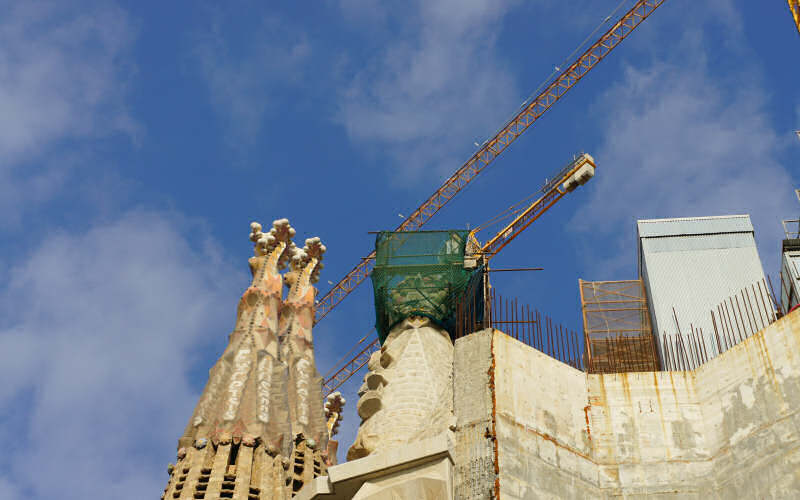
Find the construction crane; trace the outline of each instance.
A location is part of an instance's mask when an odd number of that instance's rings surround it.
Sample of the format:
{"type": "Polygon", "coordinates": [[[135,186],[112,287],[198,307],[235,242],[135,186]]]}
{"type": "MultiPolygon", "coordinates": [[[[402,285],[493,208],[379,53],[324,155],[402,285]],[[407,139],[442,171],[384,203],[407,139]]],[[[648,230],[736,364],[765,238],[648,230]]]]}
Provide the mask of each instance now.
{"type": "Polygon", "coordinates": [[[787,0],[790,9],[794,19],[798,32],[800,34],[800,0],[787,0]]]}
{"type": "MultiPolygon", "coordinates": [[[[545,183],[536,200],[531,203],[508,224],[485,243],[472,251],[468,250],[464,260],[473,260],[476,266],[479,259],[484,269],[488,269],[489,260],[495,256],[506,246],[567,194],[593,177],[595,172],[595,164],[592,155],[584,153],[575,158],[545,183]]],[[[380,348],[378,339],[376,338],[365,347],[335,373],[323,382],[323,394],[327,396],[343,384],[367,363],[372,353],[380,348]]],[[[470,232],[469,239],[476,243],[475,235],[481,228],[477,228],[470,232]]],[[[361,342],[365,341],[366,335],[361,342]]]]}
{"type": "MultiPolygon", "coordinates": [[[[624,39],[666,0],[639,0],[620,19],[574,61],[562,71],[535,97],[525,103],[523,108],[492,137],[479,146],[478,150],[423,203],[397,227],[395,231],[409,231],[418,230],[463,189],[526,130],[557,102],[579,81],[617,46],[624,39]]],[[[315,324],[320,321],[353,290],[367,278],[374,264],[375,252],[366,257],[316,302],[315,324]]]]}
{"type": "Polygon", "coordinates": [[[595,166],[594,159],[590,154],[583,153],[572,161],[550,180],[544,186],[541,191],[543,195],[534,202],[511,222],[483,245],[479,253],[488,259],[494,256],[564,196],[586,182],[594,176],[595,166]]]}

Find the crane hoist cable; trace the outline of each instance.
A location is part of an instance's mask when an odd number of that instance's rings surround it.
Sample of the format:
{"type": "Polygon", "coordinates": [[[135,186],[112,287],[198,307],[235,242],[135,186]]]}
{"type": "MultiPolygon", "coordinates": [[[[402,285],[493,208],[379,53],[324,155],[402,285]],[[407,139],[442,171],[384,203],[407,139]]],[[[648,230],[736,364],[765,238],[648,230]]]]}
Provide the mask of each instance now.
{"type": "MultiPolygon", "coordinates": [[[[639,0],[594,43],[556,77],[531,101],[510,120],[490,139],[479,146],[478,150],[425,201],[397,227],[395,231],[409,231],[418,230],[463,189],[524,132],[558,101],[638,26],[656,10],[666,0],[639,0]]],[[[320,321],[367,277],[374,264],[375,251],[366,256],[352,270],[317,301],[315,323],[320,321]]]]}

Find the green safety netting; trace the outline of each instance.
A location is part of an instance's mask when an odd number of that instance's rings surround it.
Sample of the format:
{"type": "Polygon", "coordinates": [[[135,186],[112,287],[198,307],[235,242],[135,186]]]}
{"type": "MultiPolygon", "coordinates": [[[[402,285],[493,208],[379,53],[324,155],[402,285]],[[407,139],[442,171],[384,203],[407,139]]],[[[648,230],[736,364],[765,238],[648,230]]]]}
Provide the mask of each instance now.
{"type": "MultiPolygon", "coordinates": [[[[455,326],[457,303],[465,300],[465,294],[474,295],[482,292],[482,286],[474,286],[481,274],[478,270],[464,269],[464,254],[469,231],[461,230],[444,231],[380,232],[376,239],[376,263],[371,275],[374,291],[377,332],[382,344],[392,327],[404,319],[413,316],[426,316],[452,334],[455,326]]],[[[467,301],[474,302],[478,297],[468,297],[467,301]]]]}

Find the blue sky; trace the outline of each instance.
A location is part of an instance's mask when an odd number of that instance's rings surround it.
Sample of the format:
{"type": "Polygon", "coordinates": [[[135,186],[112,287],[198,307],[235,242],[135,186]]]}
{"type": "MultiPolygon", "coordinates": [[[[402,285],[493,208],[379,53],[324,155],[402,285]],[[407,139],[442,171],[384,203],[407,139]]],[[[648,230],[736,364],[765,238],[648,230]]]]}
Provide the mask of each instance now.
{"type": "MultiPolygon", "coordinates": [[[[359,0],[315,2],[231,2],[225,7],[193,2],[0,2],[0,383],[0,498],[140,498],[156,496],[167,482],[166,468],[212,365],[228,339],[240,294],[248,284],[249,222],[288,217],[298,232],[297,241],[319,235],[328,248],[320,288],[323,293],[373,248],[373,230],[393,228],[476,150],[542,81],[618,4],[618,0],[495,2],[484,0],[380,3],[359,0]]],[[[800,127],[800,40],[784,2],[669,0],[430,223],[430,228],[473,227],[538,189],[546,177],[581,150],[594,154],[598,168],[594,180],[561,202],[494,260],[497,267],[544,266],[544,272],[500,275],[493,282],[500,291],[539,308],[570,328],[580,328],[578,281],[636,278],[636,218],[750,213],[766,273],[777,275],[781,218],[796,217],[800,143],[792,132],[800,127]]],[[[319,368],[324,373],[374,323],[371,288],[367,282],[315,329],[319,368]]],[[[352,442],[356,424],[354,382],[344,386],[349,403],[340,438],[343,450],[352,442]]]]}

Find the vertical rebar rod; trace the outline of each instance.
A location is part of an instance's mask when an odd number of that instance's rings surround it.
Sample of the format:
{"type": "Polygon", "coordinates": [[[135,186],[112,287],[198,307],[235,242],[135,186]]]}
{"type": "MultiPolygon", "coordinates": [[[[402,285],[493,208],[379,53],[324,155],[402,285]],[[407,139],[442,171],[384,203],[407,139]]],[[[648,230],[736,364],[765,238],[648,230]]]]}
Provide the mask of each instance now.
{"type": "Polygon", "coordinates": [[[561,341],[560,328],[560,324],[554,324],[554,336],[555,342],[554,349],[554,353],[553,357],[556,359],[560,359],[561,341]]]}
{"type": "Polygon", "coordinates": [[[736,337],[736,331],[734,330],[733,323],[731,320],[731,316],[729,308],[727,303],[723,301],[723,305],[725,310],[728,321],[728,324],[730,328],[731,335],[732,341],[731,348],[737,344],[736,337]]]}
{"type": "MultiPolygon", "coordinates": [[[[769,287],[768,296],[773,304],[774,304],[774,308],[780,313],[783,314],[782,308],[780,304],[778,304],[775,298],[774,290],[771,282],[771,278],[767,275],[767,279],[769,282],[769,287]]],[[[765,283],[765,289],[766,287],[766,281],[765,283]]],[[[775,316],[774,313],[773,316],[775,316]]]]}
{"type": "Polygon", "coordinates": [[[723,302],[718,306],[725,325],[725,349],[726,351],[732,347],[733,347],[733,332],[731,329],[731,323],[729,318],[728,320],[728,311],[725,306],[725,302],[723,302]]]}
{"type": "Polygon", "coordinates": [[[573,349],[572,353],[573,361],[573,365],[577,370],[578,366],[578,352],[579,348],[578,341],[578,334],[575,330],[572,333],[572,339],[573,349]]]}
{"type": "Polygon", "coordinates": [[[674,350],[671,343],[670,336],[664,332],[661,336],[664,338],[668,353],[669,367],[669,371],[675,371],[675,357],[674,350]]]}
{"type": "Polygon", "coordinates": [[[768,310],[764,299],[765,291],[762,291],[761,282],[758,282],[759,294],[767,319],[767,325],[771,324],[772,320],[771,318],[771,314],[774,310],[771,306],[768,310]]]}
{"type": "Polygon", "coordinates": [[[742,290],[743,299],[743,303],[746,301],[745,307],[748,311],[748,319],[750,320],[751,324],[752,335],[759,331],[758,324],[754,314],[751,302],[749,297],[749,293],[746,292],[746,288],[742,290]]]}
{"type": "Polygon", "coordinates": [[[751,288],[753,293],[753,301],[756,305],[757,310],[760,323],[760,330],[765,328],[767,326],[764,321],[764,315],[759,302],[757,299],[758,295],[755,288],[755,284],[751,284],[751,288]]]}
{"type": "Polygon", "coordinates": [[[704,333],[704,332],[701,328],[701,336],[702,346],[705,357],[705,362],[708,362],[710,358],[709,359],[706,343],[706,339],[704,333]]]}
{"type": "Polygon", "coordinates": [[[733,298],[729,297],[729,301],[734,314],[734,317],[737,321],[737,329],[741,323],[740,335],[740,342],[747,338],[746,331],[746,327],[743,321],[741,310],[738,303],[738,299],[735,295],[733,298]],[[737,319],[736,313],[738,307],[739,315],[737,319]],[[734,304],[733,299],[735,299],[735,307],[734,304]]]}
{"type": "MultiPolygon", "coordinates": [[[[745,332],[745,336],[743,340],[747,338],[755,332],[752,332],[752,325],[749,326],[751,326],[750,331],[748,336],[747,332],[747,325],[744,321],[744,316],[746,316],[746,307],[745,309],[745,313],[742,313],[742,309],[740,305],[738,300],[738,296],[734,296],[736,303],[737,309],[739,312],[740,316],[742,316],[741,320],[743,329],[745,332]]],[[[748,321],[749,323],[749,319],[748,317],[748,321]]]]}
{"type": "Polygon", "coordinates": [[[713,309],[710,311],[712,319],[712,324],[714,328],[714,332],[716,343],[718,349],[717,354],[718,356],[721,352],[721,347],[716,319],[714,313],[713,309]]]}
{"type": "Polygon", "coordinates": [[[679,371],[679,359],[677,350],[676,339],[676,335],[671,335],[669,339],[670,344],[670,348],[672,355],[672,359],[673,371],[679,371]]]}
{"type": "Polygon", "coordinates": [[[626,360],[624,366],[622,367],[622,371],[630,371],[633,364],[632,347],[631,343],[630,343],[628,338],[623,334],[620,335],[623,344],[623,348],[625,351],[626,360]]]}
{"type": "Polygon", "coordinates": [[[707,363],[708,359],[705,347],[705,343],[704,334],[702,328],[698,326],[698,346],[700,354],[701,360],[701,364],[707,363]]]}
{"type": "Polygon", "coordinates": [[[538,346],[537,348],[542,351],[541,328],[541,316],[537,308],[535,312],[536,317],[536,321],[534,333],[538,346]]]}
{"type": "Polygon", "coordinates": [[[525,319],[525,323],[523,324],[524,332],[525,343],[530,346],[530,330],[531,318],[528,304],[525,304],[524,309],[523,315],[525,319]]]}

